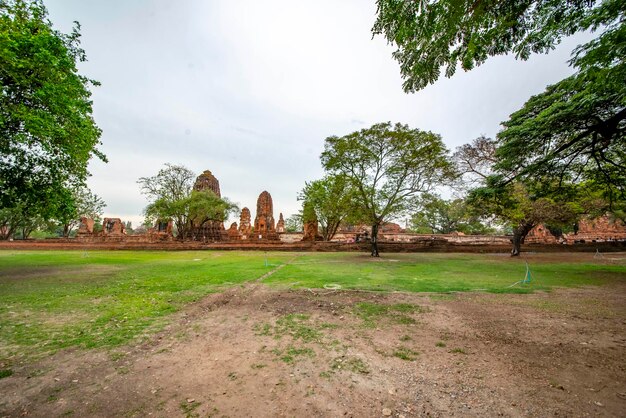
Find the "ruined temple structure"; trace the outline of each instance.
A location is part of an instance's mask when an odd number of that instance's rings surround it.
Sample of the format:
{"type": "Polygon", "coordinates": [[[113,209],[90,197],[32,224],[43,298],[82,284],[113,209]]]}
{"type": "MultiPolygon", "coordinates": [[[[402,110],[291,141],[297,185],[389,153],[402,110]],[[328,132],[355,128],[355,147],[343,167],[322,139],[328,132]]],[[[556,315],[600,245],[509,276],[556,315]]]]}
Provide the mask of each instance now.
{"type": "Polygon", "coordinates": [[[612,219],[607,215],[593,219],[582,219],[579,223],[576,234],[567,234],[568,243],[573,240],[576,241],[592,242],[615,241],[626,240],[626,225],[618,219],[612,219]]]}
{"type": "Polygon", "coordinates": [[[257,202],[257,208],[254,226],[254,231],[252,237],[255,239],[278,240],[279,238],[275,228],[275,222],[273,216],[273,204],[271,195],[267,191],[263,191],[259,196],[257,202]]]}
{"type": "Polygon", "coordinates": [[[317,219],[313,220],[303,223],[303,236],[302,241],[314,241],[319,240],[318,223],[317,219]]]}
{"type": "Polygon", "coordinates": [[[380,225],[379,233],[383,233],[392,234],[404,233],[405,231],[399,224],[390,222],[383,222],[381,226],[380,225]]]}
{"type": "Polygon", "coordinates": [[[210,170],[206,170],[198,176],[194,184],[193,190],[198,191],[204,191],[209,190],[216,194],[219,197],[221,197],[219,182],[217,178],[212,174],[210,170]]]}
{"type": "Polygon", "coordinates": [[[532,243],[541,244],[553,244],[557,243],[557,239],[550,231],[545,225],[541,224],[534,227],[527,235],[524,240],[524,243],[529,244],[534,244],[532,243]]]}
{"type": "Polygon", "coordinates": [[[237,227],[237,222],[233,222],[227,232],[229,240],[237,240],[241,239],[241,236],[239,231],[237,227]]]}
{"type": "Polygon", "coordinates": [[[241,239],[247,239],[252,233],[251,215],[250,210],[246,207],[244,207],[241,212],[240,218],[239,229],[241,239]]]}
{"type": "Polygon", "coordinates": [[[276,225],[276,232],[279,233],[284,233],[285,231],[285,223],[282,212],[279,215],[279,219],[276,225]]]}
{"type": "Polygon", "coordinates": [[[122,236],[126,235],[126,229],[124,224],[120,218],[104,218],[102,224],[102,236],[122,236]]]}
{"type": "Polygon", "coordinates": [[[173,240],[173,221],[165,219],[166,220],[157,220],[154,227],[147,230],[146,233],[147,236],[150,241],[169,241],[173,240]]]}
{"type": "MultiPolygon", "coordinates": [[[[221,241],[228,240],[228,234],[222,221],[207,221],[201,224],[195,223],[191,227],[191,233],[192,239],[202,241],[221,241]]],[[[221,197],[219,182],[215,176],[208,170],[206,170],[196,178],[193,189],[196,191],[204,191],[209,190],[216,194],[219,197],[221,197]]]]}
{"type": "Polygon", "coordinates": [[[80,223],[79,228],[77,232],[77,236],[79,237],[83,237],[92,236],[94,233],[94,223],[95,223],[94,219],[85,217],[81,217],[80,219],[80,223]]]}
{"type": "Polygon", "coordinates": [[[318,240],[319,233],[318,228],[318,221],[316,213],[312,205],[305,201],[303,208],[303,236],[302,241],[314,241],[318,240]]]}

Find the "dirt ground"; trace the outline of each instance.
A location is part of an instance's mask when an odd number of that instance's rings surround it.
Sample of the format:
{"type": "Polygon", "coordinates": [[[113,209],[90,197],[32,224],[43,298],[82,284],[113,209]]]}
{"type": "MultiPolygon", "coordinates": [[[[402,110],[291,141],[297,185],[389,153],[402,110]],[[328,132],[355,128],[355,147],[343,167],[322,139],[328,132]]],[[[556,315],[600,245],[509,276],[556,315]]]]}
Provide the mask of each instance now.
{"type": "Polygon", "coordinates": [[[14,375],[0,380],[0,416],[154,417],[339,416],[377,417],[458,416],[624,416],[626,412],[626,285],[557,290],[527,295],[464,293],[450,295],[393,293],[389,294],[325,290],[277,291],[255,283],[210,296],[180,312],[166,328],[143,344],[111,350],[70,350],[14,370],[14,375]]]}

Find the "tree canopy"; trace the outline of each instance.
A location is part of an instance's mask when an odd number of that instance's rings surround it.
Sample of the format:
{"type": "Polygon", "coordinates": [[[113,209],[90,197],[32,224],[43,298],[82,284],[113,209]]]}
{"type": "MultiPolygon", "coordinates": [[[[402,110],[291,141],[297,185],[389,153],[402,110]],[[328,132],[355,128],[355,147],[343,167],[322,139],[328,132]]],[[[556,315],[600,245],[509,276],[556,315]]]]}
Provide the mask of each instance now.
{"type": "Polygon", "coordinates": [[[608,36],[602,37],[596,42],[598,48],[606,51],[591,61],[591,57],[577,58],[574,63],[581,68],[577,73],[553,85],[548,86],[544,92],[532,97],[503,124],[504,128],[498,135],[497,169],[515,174],[516,178],[549,175],[565,179],[593,180],[605,190],[608,200],[613,201],[626,195],[626,26],[622,24],[612,35],[619,35],[621,42],[612,49],[607,44],[608,36]]]}
{"type": "MultiPolygon", "coordinates": [[[[443,67],[445,77],[451,77],[460,65],[463,70],[470,70],[486,61],[489,57],[512,53],[519,59],[527,59],[532,53],[547,53],[557,45],[562,38],[583,30],[610,29],[612,24],[617,21],[623,22],[624,0],[552,0],[548,1],[534,0],[377,0],[377,19],[372,30],[374,35],[381,34],[398,49],[392,55],[400,64],[401,74],[404,80],[403,87],[406,92],[417,92],[441,77],[443,67]]],[[[591,42],[588,47],[594,49],[591,42]]]]}
{"type": "Polygon", "coordinates": [[[548,87],[546,91],[531,98],[503,124],[504,128],[498,135],[498,170],[511,178],[543,176],[559,176],[561,180],[591,180],[605,189],[605,195],[610,202],[626,193],[626,5],[623,0],[510,0],[506,1],[446,0],[378,0],[378,16],[373,29],[373,34],[383,34],[389,42],[398,46],[393,57],[400,62],[404,91],[415,92],[438,80],[444,67],[447,78],[454,74],[459,63],[464,70],[470,70],[493,56],[513,53],[518,59],[527,59],[532,53],[547,53],[557,45],[562,38],[584,30],[600,32],[596,38],[576,48],[569,63],[577,73],[548,87]]]}
{"type": "Polygon", "coordinates": [[[372,226],[372,256],[378,256],[377,235],[379,226],[385,221],[405,213],[414,205],[416,197],[423,192],[427,192],[450,177],[452,169],[447,157],[447,150],[438,134],[409,128],[406,124],[377,123],[371,127],[341,137],[333,136],[326,138],[324,151],[321,156],[322,165],[328,173],[344,175],[355,189],[356,203],[364,220],[372,226]]]}
{"type": "Polygon", "coordinates": [[[105,161],[105,156],[97,149],[101,132],[93,120],[90,87],[99,83],[78,73],[77,64],[85,60],[85,53],[80,46],[80,27],[77,22],[71,34],[63,34],[53,28],[42,2],[37,0],[5,0],[0,3],[0,208],[21,208],[30,212],[35,208],[38,215],[45,218],[60,217],[73,212],[72,188],[82,185],[88,175],[87,164],[93,156],[105,161]]]}
{"type": "Polygon", "coordinates": [[[449,234],[455,232],[461,232],[467,234],[485,234],[492,230],[481,222],[479,216],[475,215],[465,200],[460,198],[445,200],[434,194],[424,193],[419,200],[414,213],[411,217],[411,225],[410,229],[419,233],[449,234]]]}

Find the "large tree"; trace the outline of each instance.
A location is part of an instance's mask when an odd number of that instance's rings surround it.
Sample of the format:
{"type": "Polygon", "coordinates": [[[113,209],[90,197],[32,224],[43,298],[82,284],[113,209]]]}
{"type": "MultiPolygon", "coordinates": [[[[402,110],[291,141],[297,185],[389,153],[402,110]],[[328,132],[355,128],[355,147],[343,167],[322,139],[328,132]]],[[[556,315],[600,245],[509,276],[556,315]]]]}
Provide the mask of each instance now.
{"type": "MultiPolygon", "coordinates": [[[[498,135],[497,169],[515,173],[517,179],[548,175],[564,178],[577,178],[594,181],[605,190],[605,194],[610,202],[626,196],[626,24],[620,27],[621,45],[608,44],[603,46],[601,55],[593,56],[593,62],[588,62],[590,55],[575,62],[582,68],[577,73],[553,85],[548,86],[544,92],[532,97],[503,124],[504,128],[498,135]]],[[[607,43],[603,37],[599,42],[607,43]]]]}
{"type": "Polygon", "coordinates": [[[310,205],[311,210],[315,211],[316,217],[320,225],[323,239],[325,241],[329,241],[333,238],[340,226],[346,219],[355,214],[359,210],[354,204],[356,195],[356,191],[347,177],[343,175],[327,175],[322,179],[307,183],[299,195],[299,199],[310,205]]]}
{"type": "Polygon", "coordinates": [[[517,180],[514,172],[507,171],[503,173],[496,170],[498,163],[498,150],[496,141],[481,135],[470,143],[457,148],[453,158],[461,175],[461,183],[472,185],[467,200],[474,213],[493,217],[501,223],[511,228],[513,232],[511,256],[519,256],[526,236],[534,227],[541,223],[548,223],[554,226],[564,226],[569,223],[573,223],[584,210],[579,185],[566,180],[561,182],[550,176],[528,178],[523,181],[517,180]]]}
{"type": "Polygon", "coordinates": [[[510,227],[513,231],[511,256],[519,256],[521,252],[521,247],[528,233],[536,226],[542,223],[546,223],[560,227],[574,223],[581,212],[581,208],[577,201],[578,197],[575,185],[569,184],[567,188],[557,187],[549,181],[540,180],[530,183],[515,182],[504,184],[495,176],[487,179],[485,185],[471,191],[468,200],[476,208],[488,215],[493,215],[500,221],[510,227]]]}
{"type": "Polygon", "coordinates": [[[503,124],[505,128],[499,135],[499,168],[516,174],[516,179],[547,175],[593,180],[605,189],[606,198],[611,202],[626,193],[626,55],[626,3],[622,0],[510,0],[506,1],[486,0],[378,0],[378,17],[373,29],[375,34],[382,34],[399,49],[393,55],[399,61],[406,91],[414,93],[439,79],[443,66],[447,77],[453,76],[459,63],[464,70],[470,70],[492,56],[513,53],[517,58],[526,59],[533,53],[548,53],[564,37],[583,30],[598,31],[598,37],[574,49],[570,63],[576,70],[575,74],[547,88],[545,92],[533,97],[503,124]]]}
{"type": "Polygon", "coordinates": [[[420,193],[427,192],[450,176],[451,166],[447,157],[447,151],[439,135],[410,128],[406,125],[387,123],[374,124],[372,127],[351,133],[342,137],[333,136],[326,138],[324,150],[321,156],[322,165],[330,174],[340,174],[346,176],[356,191],[357,203],[364,218],[372,227],[372,256],[379,256],[377,240],[379,226],[385,221],[406,213],[414,205],[414,200],[420,193]]]}
{"type": "Polygon", "coordinates": [[[31,212],[31,208],[36,208],[38,215],[47,219],[61,217],[73,211],[72,188],[83,184],[88,174],[87,165],[93,155],[105,162],[105,156],[97,149],[101,132],[93,120],[90,88],[98,83],[79,74],[76,64],[86,60],[81,46],[78,22],[70,34],[63,34],[53,28],[42,2],[37,0],[2,0],[0,4],[0,209],[18,208],[31,212]]]}
{"type": "Polygon", "coordinates": [[[377,0],[378,12],[376,21],[372,30],[374,35],[381,34],[398,49],[392,55],[399,62],[406,92],[415,92],[435,82],[441,75],[443,67],[446,77],[452,77],[459,64],[463,70],[470,70],[486,61],[489,57],[512,53],[519,59],[527,59],[532,53],[547,53],[557,45],[562,38],[583,30],[595,30],[599,28],[610,31],[615,22],[623,22],[624,0],[505,0],[377,0]]]}

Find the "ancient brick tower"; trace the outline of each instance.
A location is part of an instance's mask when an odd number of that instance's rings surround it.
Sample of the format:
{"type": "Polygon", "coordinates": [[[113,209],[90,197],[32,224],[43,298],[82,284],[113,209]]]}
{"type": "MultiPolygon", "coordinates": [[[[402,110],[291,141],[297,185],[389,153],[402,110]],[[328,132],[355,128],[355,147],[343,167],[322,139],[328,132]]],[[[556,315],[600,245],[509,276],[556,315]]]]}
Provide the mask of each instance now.
{"type": "Polygon", "coordinates": [[[239,227],[239,231],[243,239],[247,239],[251,235],[252,231],[251,216],[250,210],[246,207],[244,207],[241,212],[240,219],[239,227]]]}
{"type": "Polygon", "coordinates": [[[282,212],[279,215],[279,219],[276,225],[276,232],[279,233],[284,233],[285,231],[285,223],[282,212]]]}
{"type": "Polygon", "coordinates": [[[211,190],[219,197],[221,197],[219,182],[215,176],[209,170],[205,170],[203,173],[198,176],[196,180],[193,188],[197,191],[211,190]]]}
{"type": "Polygon", "coordinates": [[[273,204],[271,195],[267,191],[263,191],[259,196],[257,203],[257,208],[255,220],[253,237],[257,239],[266,239],[275,240],[279,239],[275,229],[275,222],[273,216],[273,204]]]}
{"type": "MultiPolygon", "coordinates": [[[[219,221],[208,221],[201,224],[194,223],[191,230],[192,239],[200,241],[219,241],[228,240],[228,234],[225,229],[223,222],[219,221]]],[[[193,189],[196,191],[211,191],[219,197],[221,197],[219,182],[215,176],[208,170],[206,170],[197,177],[193,189]]]]}

